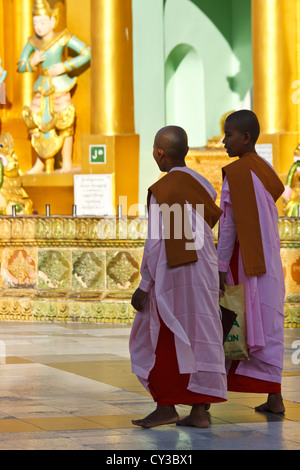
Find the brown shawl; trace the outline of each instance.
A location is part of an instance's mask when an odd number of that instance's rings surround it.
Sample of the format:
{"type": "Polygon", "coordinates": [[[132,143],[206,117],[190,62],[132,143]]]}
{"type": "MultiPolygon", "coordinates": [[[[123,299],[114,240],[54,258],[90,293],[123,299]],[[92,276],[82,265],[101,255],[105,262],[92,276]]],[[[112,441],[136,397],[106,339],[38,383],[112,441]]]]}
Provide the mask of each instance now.
{"type": "Polygon", "coordinates": [[[266,273],[266,269],[262,241],[258,210],[254,186],[251,174],[251,170],[256,174],[266,189],[271,194],[275,203],[284,190],[284,186],[275,172],[263,159],[256,154],[252,153],[247,153],[237,160],[223,168],[223,177],[227,176],[230,190],[232,205],[235,218],[237,231],[245,272],[247,276],[257,276],[266,273]]]}
{"type": "Polygon", "coordinates": [[[164,203],[170,208],[175,204],[180,205],[181,218],[179,223],[181,224],[180,231],[182,236],[177,237],[178,234],[175,229],[175,216],[172,210],[161,210],[163,219],[164,226],[170,227],[170,236],[165,238],[166,253],[169,267],[173,268],[195,262],[198,260],[196,249],[186,250],[186,243],[192,243],[192,232],[184,206],[188,203],[197,211],[197,205],[204,204],[204,219],[209,226],[213,228],[222,214],[221,209],[216,205],[211,197],[204,187],[191,175],[182,171],[172,171],[166,175],[149,188],[148,193],[148,210],[152,193],[161,207],[164,203]]]}

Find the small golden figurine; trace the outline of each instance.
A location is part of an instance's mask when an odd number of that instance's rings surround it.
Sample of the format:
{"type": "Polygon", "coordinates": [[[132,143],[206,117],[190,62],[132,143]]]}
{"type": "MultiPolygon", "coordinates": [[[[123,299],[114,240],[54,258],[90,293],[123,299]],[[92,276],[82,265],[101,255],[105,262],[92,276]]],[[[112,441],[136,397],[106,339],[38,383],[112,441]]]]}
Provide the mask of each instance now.
{"type": "Polygon", "coordinates": [[[229,111],[231,112],[227,112],[221,116],[220,123],[219,123],[221,134],[219,135],[214,136],[207,140],[206,147],[212,149],[224,149],[223,138],[224,140],[224,128],[225,122],[227,117],[235,111],[229,111]]]}
{"type": "Polygon", "coordinates": [[[19,168],[18,158],[14,150],[14,142],[12,137],[8,132],[0,136],[0,215],[12,215],[12,207],[16,206],[16,213],[20,215],[32,215],[32,203],[22,186],[21,178],[19,168]]]}
{"type": "Polygon", "coordinates": [[[35,34],[29,38],[18,62],[18,73],[39,71],[39,75],[34,85],[34,97],[30,106],[24,107],[22,116],[29,130],[33,147],[36,151],[38,158],[34,166],[28,173],[39,173],[45,169],[48,174],[54,170],[54,158],[61,150],[62,158],[62,171],[71,171],[72,166],[73,141],[75,117],[75,108],[72,102],[70,92],[76,84],[76,78],[69,77],[69,73],[89,62],[91,57],[91,52],[89,47],[70,33],[67,29],[61,32],[54,32],[58,19],[58,9],[52,10],[46,0],[35,0],[33,8],[33,22],[35,34]],[[63,54],[67,47],[76,52],[77,56],[64,61],[63,54]]]}
{"type": "Polygon", "coordinates": [[[300,197],[300,145],[299,143],[294,152],[294,162],[290,169],[288,174],[284,192],[282,196],[285,204],[284,212],[285,216],[290,217],[299,217],[300,197]]]}

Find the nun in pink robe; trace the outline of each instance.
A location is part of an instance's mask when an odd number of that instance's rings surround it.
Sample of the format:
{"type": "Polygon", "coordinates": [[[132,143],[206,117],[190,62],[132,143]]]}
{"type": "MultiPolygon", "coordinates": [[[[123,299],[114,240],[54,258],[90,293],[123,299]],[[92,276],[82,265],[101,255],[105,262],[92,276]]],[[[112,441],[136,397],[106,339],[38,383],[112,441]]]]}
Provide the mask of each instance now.
{"type": "MultiPolygon", "coordinates": [[[[218,244],[218,257],[219,271],[227,273],[226,281],[227,285],[244,284],[247,334],[247,342],[249,353],[249,359],[238,362],[235,372],[236,375],[244,377],[245,389],[229,385],[228,390],[250,392],[279,393],[283,366],[284,344],[284,310],[285,288],[284,278],[280,252],[280,241],[278,227],[278,212],[274,200],[255,173],[251,170],[257,204],[263,249],[267,270],[266,274],[255,276],[246,276],[245,273],[240,249],[238,249],[238,259],[237,278],[235,283],[232,270],[230,265],[235,246],[238,240],[228,180],[225,176],[221,196],[221,208],[223,212],[220,221],[220,230],[218,244]],[[254,389],[246,378],[258,380],[262,382],[254,381],[254,389]]],[[[227,373],[232,365],[230,361],[226,361],[227,373]]]]}
{"type": "MultiPolygon", "coordinates": [[[[195,210],[191,209],[190,216],[197,251],[198,261],[178,268],[170,268],[168,264],[162,226],[162,216],[158,209],[157,201],[152,193],[150,203],[148,232],[141,269],[140,289],[149,293],[143,312],[137,312],[132,329],[130,340],[130,348],[132,369],[146,389],[153,395],[149,378],[156,362],[156,351],[162,323],[173,334],[179,374],[188,374],[187,390],[196,394],[212,397],[217,401],[225,401],[227,397],[227,387],[224,354],[222,343],[223,335],[219,312],[219,288],[217,255],[211,228],[195,210]]],[[[217,194],[208,181],[196,172],[186,167],[177,167],[170,170],[186,172],[198,181],[215,201],[217,194]]],[[[169,358],[167,353],[163,360],[167,362],[169,358]]],[[[170,404],[177,404],[175,398],[170,404]]],[[[164,400],[163,404],[169,404],[164,400]]]]}

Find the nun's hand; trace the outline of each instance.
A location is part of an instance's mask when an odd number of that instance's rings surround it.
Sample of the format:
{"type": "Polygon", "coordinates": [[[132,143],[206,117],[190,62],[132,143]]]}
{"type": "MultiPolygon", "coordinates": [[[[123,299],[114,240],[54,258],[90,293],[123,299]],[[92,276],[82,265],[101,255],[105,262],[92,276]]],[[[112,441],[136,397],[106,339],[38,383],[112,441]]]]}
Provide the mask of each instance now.
{"type": "Polygon", "coordinates": [[[142,312],[143,310],[144,304],[146,299],[149,293],[142,291],[139,287],[134,293],[131,300],[131,303],[135,310],[142,312]]]}

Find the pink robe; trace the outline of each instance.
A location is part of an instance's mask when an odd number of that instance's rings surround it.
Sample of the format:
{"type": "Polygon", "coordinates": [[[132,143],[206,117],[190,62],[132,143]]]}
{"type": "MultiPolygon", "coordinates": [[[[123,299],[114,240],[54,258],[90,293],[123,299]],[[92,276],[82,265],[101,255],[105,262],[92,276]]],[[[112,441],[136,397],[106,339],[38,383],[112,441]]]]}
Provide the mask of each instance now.
{"type": "MultiPolygon", "coordinates": [[[[278,212],[272,196],[268,193],[257,176],[251,171],[255,190],[267,273],[259,276],[247,277],[244,270],[240,250],[238,257],[238,282],[244,284],[247,333],[247,340],[250,360],[240,361],[236,371],[237,374],[271,382],[281,383],[284,349],[284,310],[285,288],[284,278],[280,252],[280,241],[278,227],[278,212]]],[[[219,271],[227,272],[226,282],[229,286],[234,284],[232,274],[229,267],[237,235],[228,182],[225,176],[221,196],[221,208],[223,212],[220,221],[220,229],[218,245],[218,255],[219,271]]],[[[229,371],[230,361],[226,361],[226,367],[229,371]]]]}
{"type": "MultiPolygon", "coordinates": [[[[149,293],[143,312],[137,312],[132,329],[130,340],[130,347],[132,370],[149,392],[148,377],[155,363],[155,354],[160,328],[160,322],[158,313],[165,324],[174,334],[177,359],[180,374],[191,374],[188,387],[190,391],[201,394],[214,396],[227,399],[227,386],[224,354],[222,342],[222,327],[219,314],[219,289],[217,255],[212,231],[202,218],[202,224],[196,223],[196,218],[200,216],[193,209],[192,214],[192,227],[194,232],[201,224],[203,228],[204,243],[197,250],[198,262],[172,269],[168,267],[164,240],[162,236],[162,218],[160,213],[159,218],[152,217],[156,200],[152,194],[149,213],[148,235],[145,245],[141,271],[142,279],[139,288],[149,293]]],[[[205,188],[214,200],[216,199],[215,191],[207,180],[194,171],[185,167],[172,169],[187,172],[197,179],[205,188]]]]}

